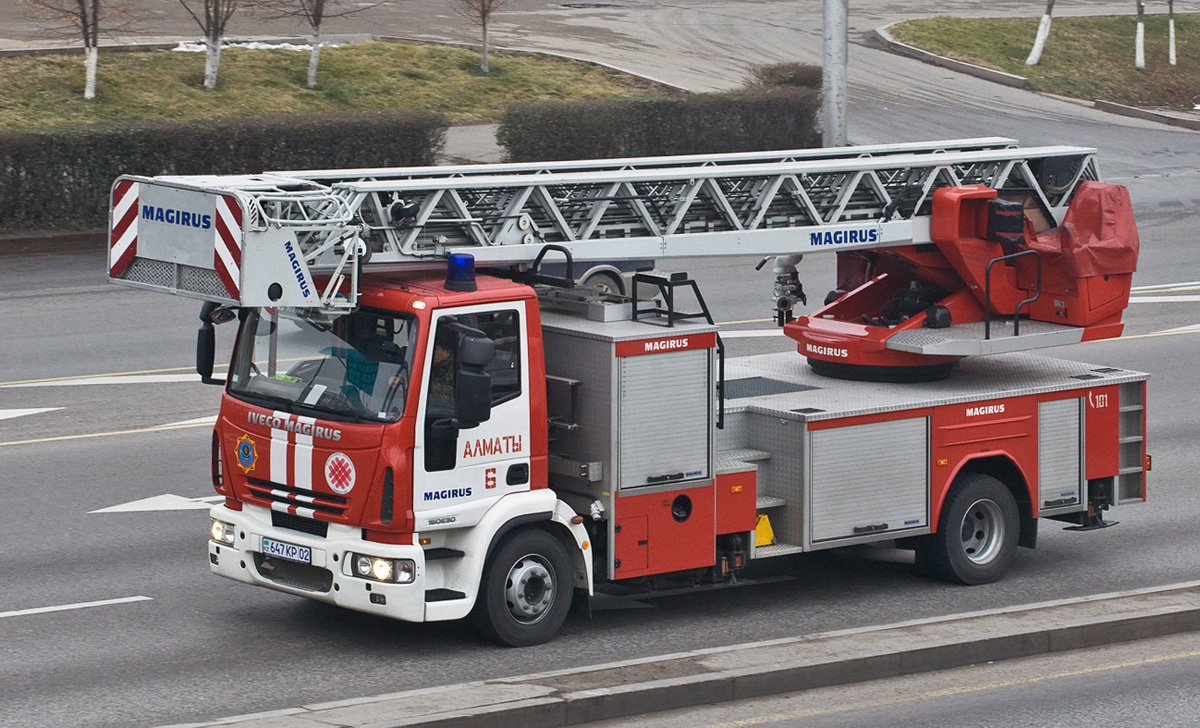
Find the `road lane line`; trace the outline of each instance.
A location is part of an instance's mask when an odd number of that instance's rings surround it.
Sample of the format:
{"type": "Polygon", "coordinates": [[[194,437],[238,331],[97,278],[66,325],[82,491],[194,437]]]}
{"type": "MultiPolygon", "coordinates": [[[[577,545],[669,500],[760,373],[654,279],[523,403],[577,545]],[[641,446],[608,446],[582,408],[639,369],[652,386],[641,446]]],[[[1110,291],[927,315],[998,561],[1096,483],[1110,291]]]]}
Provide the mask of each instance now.
{"type": "Polygon", "coordinates": [[[1132,287],[1130,291],[1137,292],[1151,292],[1156,291],[1167,292],[1187,290],[1200,290],[1200,281],[1188,281],[1186,282],[1181,282],[1132,287]]]}
{"type": "Polygon", "coordinates": [[[763,329],[758,330],[742,330],[724,331],[720,332],[720,336],[724,339],[753,338],[764,338],[775,337],[783,339],[788,339],[780,329],[763,329]]]}
{"type": "Polygon", "coordinates": [[[17,445],[67,441],[102,437],[159,432],[200,427],[211,427],[211,422],[200,422],[193,424],[165,425],[119,431],[88,433],[82,434],[0,442],[0,447],[17,445]]]}
{"type": "Polygon", "coordinates": [[[1170,296],[1144,296],[1140,297],[1134,296],[1129,299],[1130,304],[1139,303],[1137,304],[1152,303],[1183,303],[1200,302],[1200,295],[1174,295],[1170,296]]]}
{"type": "MultiPolygon", "coordinates": [[[[194,371],[194,366],[134,371],[118,372],[103,374],[73,375],[67,376],[0,382],[0,386],[8,386],[32,384],[38,384],[104,377],[114,377],[144,375],[190,371],[194,371]]],[[[228,365],[217,365],[217,370],[228,365]]]]}
{"type": "Polygon", "coordinates": [[[34,608],[4,612],[0,612],[0,618],[31,615],[96,607],[153,600],[153,598],[145,596],[128,597],[47,607],[34,608]]]}
{"type": "Polygon", "coordinates": [[[168,383],[200,382],[200,376],[194,372],[166,374],[118,375],[106,375],[87,377],[80,377],[53,381],[31,382],[0,385],[0,388],[24,388],[47,387],[78,386],[122,384],[145,384],[168,383]]]}

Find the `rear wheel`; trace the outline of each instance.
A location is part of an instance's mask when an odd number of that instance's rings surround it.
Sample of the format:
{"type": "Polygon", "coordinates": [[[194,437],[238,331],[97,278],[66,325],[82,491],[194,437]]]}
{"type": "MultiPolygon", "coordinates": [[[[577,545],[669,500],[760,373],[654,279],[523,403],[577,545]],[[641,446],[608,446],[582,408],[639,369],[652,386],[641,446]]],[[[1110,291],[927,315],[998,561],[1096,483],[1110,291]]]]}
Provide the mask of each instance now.
{"type": "Polygon", "coordinates": [[[943,506],[938,532],[929,536],[918,550],[918,560],[943,579],[970,585],[988,583],[999,579],[1011,563],[1019,541],[1019,513],[1016,502],[1008,488],[993,476],[977,473],[967,473],[958,478],[943,506]]]}
{"type": "Polygon", "coordinates": [[[527,529],[516,532],[503,540],[486,565],[477,601],[475,615],[477,623],[487,636],[509,646],[528,646],[548,642],[562,625],[569,611],[573,594],[573,575],[569,556],[561,542],[552,535],[539,529],[527,529]]]}

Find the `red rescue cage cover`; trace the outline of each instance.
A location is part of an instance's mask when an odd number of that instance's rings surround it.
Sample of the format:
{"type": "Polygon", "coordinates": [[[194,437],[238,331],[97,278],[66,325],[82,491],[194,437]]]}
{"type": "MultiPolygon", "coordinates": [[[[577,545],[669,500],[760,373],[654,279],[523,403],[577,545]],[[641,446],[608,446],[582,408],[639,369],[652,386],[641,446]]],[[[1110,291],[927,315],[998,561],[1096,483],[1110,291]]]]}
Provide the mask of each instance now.
{"type": "Polygon", "coordinates": [[[1039,235],[1027,230],[1030,247],[1044,255],[1061,256],[1061,263],[1072,279],[1078,279],[1101,275],[1130,273],[1135,272],[1140,243],[1128,190],[1123,186],[1091,181],[1082,183],[1060,225],[1039,235]]]}

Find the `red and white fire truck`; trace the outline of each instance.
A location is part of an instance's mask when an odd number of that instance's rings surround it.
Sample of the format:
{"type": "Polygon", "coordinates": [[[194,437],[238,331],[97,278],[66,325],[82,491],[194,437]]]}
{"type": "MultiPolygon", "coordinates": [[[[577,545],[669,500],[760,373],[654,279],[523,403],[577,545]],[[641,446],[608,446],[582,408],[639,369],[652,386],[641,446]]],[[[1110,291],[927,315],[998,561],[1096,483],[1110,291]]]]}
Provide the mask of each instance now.
{"type": "Polygon", "coordinates": [[[560,628],[574,598],[588,599],[606,584],[724,583],[753,561],[886,539],[916,550],[918,562],[949,580],[976,585],[1001,577],[1019,546],[1033,547],[1043,518],[1100,529],[1103,510],[1145,498],[1145,373],[1032,355],[1028,349],[1119,336],[1139,245],[1127,191],[1100,181],[1092,148],[1020,148],[1012,139],[988,138],[822,150],[460,167],[297,171],[238,176],[124,176],[113,185],[109,274],[112,282],[203,299],[197,370],[225,390],[212,438],[212,483],[224,501],[211,509],[210,570],[226,578],[415,623],[475,617],[485,632],[510,646],[545,642],[560,628]],[[603,295],[538,272],[541,262],[616,261],[735,255],[774,258],[775,316],[800,352],[729,359],[696,284],[684,274],[649,271],[636,276],[641,298],[603,295]],[[839,286],[808,316],[791,314],[804,295],[795,268],[802,254],[836,252],[839,286]],[[226,378],[213,379],[214,324],[237,318],[241,323],[226,378]]]}

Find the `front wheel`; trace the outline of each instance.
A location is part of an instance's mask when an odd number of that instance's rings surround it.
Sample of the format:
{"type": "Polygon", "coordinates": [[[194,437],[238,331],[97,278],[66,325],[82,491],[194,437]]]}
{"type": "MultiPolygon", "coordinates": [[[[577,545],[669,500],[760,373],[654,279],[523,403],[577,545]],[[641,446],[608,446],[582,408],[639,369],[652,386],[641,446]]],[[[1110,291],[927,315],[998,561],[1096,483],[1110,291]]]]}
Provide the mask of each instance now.
{"type": "Polygon", "coordinates": [[[475,610],[476,622],[487,636],[509,646],[528,646],[548,642],[563,624],[569,611],[573,594],[573,574],[569,556],[561,542],[552,535],[539,529],[524,529],[504,539],[486,565],[475,610]]]}
{"type": "Polygon", "coordinates": [[[918,550],[918,560],[943,579],[970,585],[989,583],[999,579],[1007,569],[1013,558],[1019,541],[1019,512],[1016,502],[1008,488],[996,478],[981,473],[967,473],[958,479],[943,506],[938,532],[929,536],[918,550]]]}

